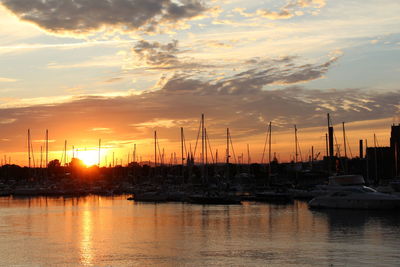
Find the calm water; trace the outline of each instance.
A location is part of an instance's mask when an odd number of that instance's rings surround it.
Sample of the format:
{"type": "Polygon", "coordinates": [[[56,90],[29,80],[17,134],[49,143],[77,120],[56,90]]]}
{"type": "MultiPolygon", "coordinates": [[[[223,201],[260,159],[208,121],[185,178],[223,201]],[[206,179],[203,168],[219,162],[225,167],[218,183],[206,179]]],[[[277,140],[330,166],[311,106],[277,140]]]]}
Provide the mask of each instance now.
{"type": "Polygon", "coordinates": [[[145,204],[126,201],[124,197],[105,197],[92,196],[83,198],[40,198],[22,199],[0,198],[0,266],[118,266],[147,265],[168,266],[206,266],[210,265],[237,266],[295,266],[395,266],[400,264],[400,215],[393,213],[380,213],[345,211],[320,212],[308,210],[306,202],[297,202],[293,205],[281,206],[249,203],[239,206],[205,206],[175,203],[167,204],[145,204]]]}

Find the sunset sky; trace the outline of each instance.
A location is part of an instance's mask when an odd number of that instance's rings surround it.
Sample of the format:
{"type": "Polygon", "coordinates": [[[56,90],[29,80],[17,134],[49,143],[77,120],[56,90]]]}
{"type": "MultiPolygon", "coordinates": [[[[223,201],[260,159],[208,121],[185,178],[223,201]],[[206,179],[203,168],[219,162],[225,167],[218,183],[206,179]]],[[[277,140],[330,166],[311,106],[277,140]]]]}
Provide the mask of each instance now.
{"type": "Polygon", "coordinates": [[[317,153],[325,154],[326,113],[330,113],[335,126],[337,142],[342,143],[341,123],[346,121],[346,129],[353,156],[358,155],[358,139],[368,139],[368,144],[372,146],[374,132],[380,146],[388,145],[391,124],[400,122],[400,2],[391,0],[267,0],[261,1],[209,0],[0,0],[0,158],[11,157],[12,163],[27,165],[26,129],[31,128],[35,154],[39,152],[45,136],[45,129],[49,129],[51,158],[60,158],[66,139],[69,151],[73,145],[81,151],[95,149],[100,137],[104,148],[102,156],[103,165],[106,155],[110,161],[112,152],[126,163],[127,155],[137,143],[138,154],[146,161],[153,157],[153,132],[157,130],[161,147],[165,149],[167,162],[172,152],[179,153],[180,127],[184,127],[187,144],[194,148],[201,113],[205,113],[207,130],[213,150],[218,149],[220,161],[224,157],[225,131],[230,128],[236,155],[245,154],[249,143],[252,161],[260,161],[268,122],[273,121],[273,150],[282,162],[289,160],[294,154],[294,124],[297,124],[302,156],[306,158],[313,144],[317,153]]]}

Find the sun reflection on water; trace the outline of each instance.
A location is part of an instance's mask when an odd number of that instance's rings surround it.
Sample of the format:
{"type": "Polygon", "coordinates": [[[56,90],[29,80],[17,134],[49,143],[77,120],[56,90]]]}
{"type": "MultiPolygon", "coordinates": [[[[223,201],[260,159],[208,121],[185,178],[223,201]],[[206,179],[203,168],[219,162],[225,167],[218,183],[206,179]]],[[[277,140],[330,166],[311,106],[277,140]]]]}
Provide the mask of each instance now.
{"type": "Polygon", "coordinates": [[[92,226],[93,228],[92,219],[92,214],[90,210],[85,210],[82,215],[81,217],[82,231],[81,229],[80,256],[80,260],[82,265],[87,266],[91,266],[93,262],[93,231],[92,226]]]}

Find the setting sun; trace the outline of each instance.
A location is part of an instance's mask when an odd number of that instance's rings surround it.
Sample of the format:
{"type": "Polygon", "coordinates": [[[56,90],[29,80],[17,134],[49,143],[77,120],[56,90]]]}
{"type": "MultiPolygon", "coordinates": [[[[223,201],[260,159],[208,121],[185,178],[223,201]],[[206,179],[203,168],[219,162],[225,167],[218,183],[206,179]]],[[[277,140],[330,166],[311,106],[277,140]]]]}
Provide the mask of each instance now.
{"type": "Polygon", "coordinates": [[[77,158],[78,158],[83,161],[83,163],[87,166],[97,165],[98,163],[98,150],[88,150],[84,151],[79,151],[77,158]]]}

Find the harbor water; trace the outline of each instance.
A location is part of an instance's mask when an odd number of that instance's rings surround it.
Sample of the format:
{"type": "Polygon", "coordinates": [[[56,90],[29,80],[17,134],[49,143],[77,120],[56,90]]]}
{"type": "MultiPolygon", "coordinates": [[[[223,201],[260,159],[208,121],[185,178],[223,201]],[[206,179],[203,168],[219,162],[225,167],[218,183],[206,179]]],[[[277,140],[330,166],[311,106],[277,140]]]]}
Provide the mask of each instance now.
{"type": "Polygon", "coordinates": [[[126,196],[109,197],[95,196],[89,196],[80,198],[14,198],[10,197],[0,198],[0,266],[186,266],[385,266],[397,266],[400,262],[400,216],[398,211],[383,212],[340,210],[319,211],[309,210],[306,202],[295,201],[294,204],[280,205],[246,202],[241,205],[199,205],[179,203],[139,203],[126,200],[126,196]]]}

